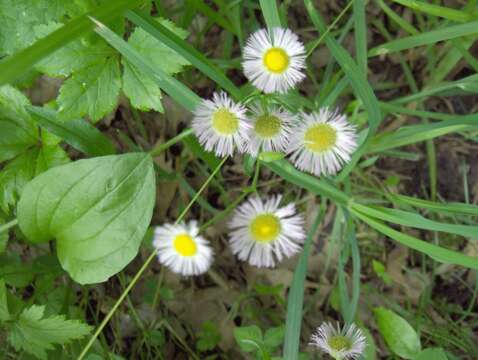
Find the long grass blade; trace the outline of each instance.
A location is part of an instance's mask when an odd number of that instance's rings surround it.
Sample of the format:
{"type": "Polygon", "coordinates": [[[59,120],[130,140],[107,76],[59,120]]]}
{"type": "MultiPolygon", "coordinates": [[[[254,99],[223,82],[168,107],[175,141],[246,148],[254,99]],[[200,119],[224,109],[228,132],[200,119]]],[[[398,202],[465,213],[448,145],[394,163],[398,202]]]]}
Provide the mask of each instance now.
{"type": "Polygon", "coordinates": [[[301,256],[294,272],[292,283],[288,297],[288,302],[286,318],[286,325],[284,346],[283,353],[283,359],[293,360],[297,360],[299,349],[303,307],[304,289],[305,280],[307,269],[307,262],[312,241],[320,223],[323,215],[323,209],[320,209],[308,233],[301,256]]]}
{"type": "Polygon", "coordinates": [[[34,64],[75,39],[85,34],[95,26],[88,17],[92,16],[102,22],[107,22],[122,14],[124,10],[134,8],[145,2],[142,0],[118,0],[109,2],[103,6],[89,13],[79,17],[73,20],[47,36],[39,40],[32,45],[4,59],[0,63],[0,84],[10,83],[21,76],[31,68],[34,64]]]}
{"type": "MultiPolygon", "coordinates": [[[[325,37],[325,42],[334,57],[341,67],[349,81],[356,95],[362,102],[368,113],[368,119],[369,127],[367,137],[361,147],[353,156],[351,161],[342,171],[338,176],[338,180],[343,180],[352,170],[364,152],[370,138],[376,131],[382,119],[382,115],[380,110],[378,101],[374,93],[367,80],[367,76],[363,72],[359,66],[355,63],[347,51],[328,33],[325,37]]],[[[315,8],[311,0],[304,0],[307,11],[315,27],[321,33],[325,33],[327,28],[322,17],[315,8]]]]}
{"type": "Polygon", "coordinates": [[[116,150],[112,142],[102,133],[92,125],[83,119],[76,119],[63,122],[58,119],[56,111],[49,109],[35,106],[31,106],[26,109],[34,116],[32,118],[42,126],[52,133],[58,136],[71,146],[80,151],[92,156],[102,156],[116,153],[116,150]]]}
{"type": "Polygon", "coordinates": [[[464,24],[454,25],[439,29],[434,30],[416,35],[414,35],[391,41],[373,48],[369,52],[369,57],[388,54],[420,46],[428,45],[443,41],[466,36],[478,33],[478,21],[473,21],[464,24]]]}
{"type": "Polygon", "coordinates": [[[282,27],[278,9],[277,7],[276,0],[260,0],[260,4],[263,16],[265,20],[268,29],[270,30],[276,27],[282,27]]]}
{"type": "Polygon", "coordinates": [[[391,0],[404,6],[420,12],[458,22],[466,22],[471,21],[478,18],[478,12],[467,12],[459,10],[454,9],[447,7],[415,0],[391,0]]]}
{"type": "Polygon", "coordinates": [[[354,208],[351,208],[351,212],[358,218],[376,230],[402,244],[408,247],[423,253],[442,263],[453,264],[473,269],[478,270],[478,258],[471,257],[427,242],[395,230],[379,221],[361,212],[354,208]]]}

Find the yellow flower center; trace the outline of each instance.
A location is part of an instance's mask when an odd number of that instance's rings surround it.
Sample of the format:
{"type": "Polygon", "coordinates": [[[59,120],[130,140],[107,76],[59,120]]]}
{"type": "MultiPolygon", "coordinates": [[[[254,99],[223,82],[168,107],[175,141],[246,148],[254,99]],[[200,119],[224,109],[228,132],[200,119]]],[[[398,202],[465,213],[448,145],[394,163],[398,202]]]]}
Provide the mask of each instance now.
{"type": "Polygon", "coordinates": [[[262,115],[258,117],[254,125],[254,129],[258,136],[262,138],[271,138],[275,136],[280,132],[281,126],[281,120],[277,116],[266,114],[267,115],[262,115]]]}
{"type": "Polygon", "coordinates": [[[322,123],[324,124],[318,124],[313,126],[306,131],[304,138],[304,143],[306,148],[314,152],[324,152],[331,149],[336,143],[337,137],[337,131],[333,127],[328,124],[322,123]]]}
{"type": "Polygon", "coordinates": [[[181,234],[176,236],[173,242],[174,247],[175,249],[180,255],[185,256],[191,256],[195,255],[197,251],[197,247],[196,244],[192,238],[192,237],[187,234],[181,234]]]}
{"type": "Polygon", "coordinates": [[[213,127],[216,132],[222,135],[229,135],[234,134],[237,130],[239,126],[239,122],[237,116],[226,108],[223,107],[216,110],[213,115],[212,122],[213,127]]]}
{"type": "Polygon", "coordinates": [[[351,344],[350,340],[346,337],[341,335],[335,335],[337,336],[332,336],[328,341],[328,345],[334,350],[338,352],[339,351],[344,350],[348,350],[351,348],[351,344]]]}
{"type": "Polygon", "coordinates": [[[250,227],[250,231],[252,236],[255,241],[263,243],[267,243],[272,241],[276,239],[279,234],[281,230],[281,225],[278,217],[272,214],[261,214],[256,217],[251,223],[250,227]]]}
{"type": "Polygon", "coordinates": [[[263,61],[265,66],[270,72],[277,73],[281,73],[285,71],[288,67],[289,63],[289,57],[287,53],[283,49],[279,48],[272,48],[267,50],[264,56],[263,61]]]}

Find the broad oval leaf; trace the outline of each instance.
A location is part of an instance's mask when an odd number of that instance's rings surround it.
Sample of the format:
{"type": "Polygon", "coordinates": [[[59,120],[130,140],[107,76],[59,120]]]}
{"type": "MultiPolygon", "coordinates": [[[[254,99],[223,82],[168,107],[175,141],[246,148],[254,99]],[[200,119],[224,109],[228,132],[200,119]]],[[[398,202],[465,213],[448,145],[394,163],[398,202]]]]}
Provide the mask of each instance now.
{"type": "Polygon", "coordinates": [[[397,355],[405,359],[414,359],[421,350],[421,343],[418,335],[408,322],[402,317],[387,309],[380,307],[374,309],[374,313],[380,334],[381,334],[391,351],[397,355]]]}
{"type": "Polygon", "coordinates": [[[131,153],[122,155],[115,155],[82,160],[54,168],[37,177],[25,187],[18,205],[18,218],[20,227],[30,242],[37,243],[44,242],[56,237],[57,243],[57,255],[62,266],[74,280],[82,284],[102,282],[123,269],[136,255],[140,244],[150,222],[155,200],[155,179],[152,158],[147,153],[131,153]]]}

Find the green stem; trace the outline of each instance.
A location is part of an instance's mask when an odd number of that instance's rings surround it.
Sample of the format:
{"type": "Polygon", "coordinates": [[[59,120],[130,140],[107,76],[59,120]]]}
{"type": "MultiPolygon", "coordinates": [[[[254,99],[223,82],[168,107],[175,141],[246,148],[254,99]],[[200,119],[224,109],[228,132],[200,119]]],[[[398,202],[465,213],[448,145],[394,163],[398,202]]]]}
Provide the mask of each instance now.
{"type": "Polygon", "coordinates": [[[11,228],[17,225],[18,223],[18,219],[13,219],[15,220],[11,220],[11,221],[0,226],[0,234],[7,231],[11,228]]]}
{"type": "MultiPolygon", "coordinates": [[[[156,256],[156,251],[153,251],[146,260],[125,289],[101,323],[82,351],[77,360],[82,360],[85,356],[92,345],[112,317],[115,312],[142,275],[156,256]]],[[[187,212],[196,201],[200,195],[208,185],[212,179],[219,171],[227,159],[226,156],[219,164],[204,183],[200,189],[191,200],[187,206],[183,210],[175,222],[177,224],[182,221],[187,212]]]]}
{"type": "Polygon", "coordinates": [[[174,137],[163,143],[162,143],[155,147],[150,151],[150,156],[154,157],[180,141],[184,138],[192,134],[193,132],[191,128],[188,128],[180,133],[174,137]]]}

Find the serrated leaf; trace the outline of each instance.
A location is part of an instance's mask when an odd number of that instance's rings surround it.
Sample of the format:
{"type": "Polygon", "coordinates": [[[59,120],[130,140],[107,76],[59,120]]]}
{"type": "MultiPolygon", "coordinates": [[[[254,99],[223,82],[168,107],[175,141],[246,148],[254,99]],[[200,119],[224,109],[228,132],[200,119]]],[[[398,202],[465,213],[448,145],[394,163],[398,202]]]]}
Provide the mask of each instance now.
{"type": "Polygon", "coordinates": [[[284,339],[285,331],[285,326],[281,326],[277,327],[271,328],[266,331],[264,335],[264,344],[269,347],[273,349],[274,349],[283,343],[284,339]]]}
{"type": "Polygon", "coordinates": [[[8,309],[7,296],[7,292],[5,284],[5,281],[2,279],[0,279],[0,322],[9,320],[10,318],[10,314],[8,309]]]}
{"type": "MultiPolygon", "coordinates": [[[[106,57],[114,55],[114,51],[103,41],[99,41],[95,43],[88,42],[86,39],[78,39],[62,47],[49,56],[38,63],[34,68],[50,76],[55,77],[68,76],[72,73],[88,67],[103,61],[106,57]]],[[[37,25],[34,30],[37,37],[42,38],[61,27],[64,24],[53,22],[46,24],[37,25]]]]}
{"type": "Polygon", "coordinates": [[[421,350],[421,345],[419,336],[406,320],[400,316],[389,310],[381,307],[379,307],[374,309],[374,314],[378,327],[380,333],[383,337],[386,343],[392,352],[401,357],[407,359],[413,359],[421,350]]]}
{"type": "Polygon", "coordinates": [[[11,209],[17,202],[25,185],[34,177],[52,167],[66,163],[70,160],[62,148],[57,145],[50,145],[39,148],[36,147],[28,150],[7,164],[4,169],[0,172],[0,207],[5,213],[9,214],[11,209]]]}
{"type": "Polygon", "coordinates": [[[46,351],[53,350],[55,344],[65,344],[75,339],[82,338],[91,331],[91,327],[77,320],[67,320],[64,316],[60,315],[49,317],[44,317],[45,306],[32,305],[31,307],[23,310],[19,317],[12,325],[9,333],[8,340],[17,351],[23,350],[30,354],[42,359],[47,359],[47,355],[46,351]]]}
{"type": "Polygon", "coordinates": [[[118,60],[116,56],[112,56],[74,73],[62,86],[57,101],[59,105],[59,116],[61,120],[69,120],[89,116],[93,122],[97,122],[103,117],[113,111],[117,105],[117,101],[121,85],[120,82],[120,73],[118,60]]]}
{"type": "MultiPolygon", "coordinates": [[[[161,102],[161,91],[156,82],[151,75],[140,70],[128,61],[123,58],[123,65],[124,69],[123,78],[123,90],[125,94],[130,100],[133,107],[145,111],[153,109],[162,113],[163,109],[161,102]]],[[[137,27],[128,39],[128,43],[152,64],[169,74],[174,74],[182,70],[182,67],[189,64],[188,61],[142,29],[137,27]]],[[[187,36],[187,32],[166,19],[161,19],[157,21],[183,39],[187,36]]]]}
{"type": "Polygon", "coordinates": [[[25,110],[25,106],[29,106],[29,101],[20,91],[9,85],[0,86],[0,162],[10,159],[20,154],[38,141],[38,131],[35,124],[25,110]]]}
{"type": "MultiPolygon", "coordinates": [[[[152,64],[160,68],[165,72],[169,74],[174,74],[180,72],[185,65],[189,65],[189,61],[188,61],[145,31],[141,28],[137,27],[128,39],[128,43],[134,48],[152,64]]],[[[188,32],[178,27],[170,21],[165,19],[159,19],[158,22],[172,32],[182,39],[186,38],[188,32]]]]}
{"type": "Polygon", "coordinates": [[[92,156],[97,156],[110,155],[116,152],[115,147],[109,139],[88,122],[82,119],[77,119],[66,121],[59,121],[56,111],[45,108],[31,106],[27,108],[33,116],[33,120],[37,122],[42,126],[62,139],[67,143],[76,149],[92,156]]]}
{"type": "Polygon", "coordinates": [[[0,22],[2,25],[2,30],[0,33],[0,53],[5,54],[10,54],[23,48],[29,45],[35,41],[34,27],[39,24],[45,23],[58,20],[66,13],[65,1],[61,0],[38,0],[34,1],[28,0],[0,0],[0,22]]]}
{"type": "Polygon", "coordinates": [[[143,111],[148,111],[152,109],[160,112],[164,111],[161,101],[161,92],[155,80],[153,80],[150,76],[146,75],[127,61],[123,59],[123,90],[125,94],[130,100],[132,106],[143,111]]]}
{"type": "Polygon", "coordinates": [[[34,274],[30,265],[23,262],[18,255],[9,254],[5,253],[5,254],[0,255],[0,277],[4,279],[5,283],[13,287],[22,288],[29,285],[34,276],[34,274]]]}
{"type": "Polygon", "coordinates": [[[238,327],[234,329],[234,337],[242,351],[246,352],[250,352],[260,350],[263,342],[261,329],[258,326],[254,325],[252,326],[242,327],[238,327]]]}
{"type": "Polygon", "coordinates": [[[57,243],[57,255],[62,266],[74,280],[82,284],[102,282],[123,269],[136,255],[151,218],[155,200],[155,178],[152,158],[146,153],[131,153],[129,154],[108,156],[82,160],[54,168],[35,178],[25,187],[17,209],[19,225],[29,241],[36,243],[44,242],[56,237],[57,243]]]}

